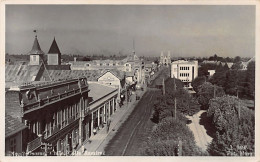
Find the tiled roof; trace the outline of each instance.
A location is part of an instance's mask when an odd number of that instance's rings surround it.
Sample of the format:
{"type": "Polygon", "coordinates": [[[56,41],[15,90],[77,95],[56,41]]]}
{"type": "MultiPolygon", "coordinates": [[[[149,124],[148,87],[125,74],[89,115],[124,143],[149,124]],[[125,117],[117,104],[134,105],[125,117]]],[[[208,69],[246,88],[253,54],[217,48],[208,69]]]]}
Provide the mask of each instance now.
{"type": "Polygon", "coordinates": [[[50,80],[49,77],[49,75],[52,79],[53,80],[60,80],[72,78],[77,78],[81,76],[87,77],[88,81],[97,81],[97,77],[101,74],[99,70],[48,70],[48,74],[45,69],[45,71],[42,78],[41,76],[41,80],[44,80],[44,76],[46,80],[50,80]]]}
{"type": "Polygon", "coordinates": [[[50,48],[48,54],[61,54],[61,53],[55,39],[55,37],[50,48]]]}
{"type": "Polygon", "coordinates": [[[102,98],[107,95],[117,90],[118,89],[107,85],[104,85],[97,82],[88,82],[89,86],[89,97],[93,98],[92,99],[92,101],[91,100],[90,103],[96,101],[101,98],[102,98]]]}
{"type": "Polygon", "coordinates": [[[5,138],[6,138],[15,134],[22,130],[27,128],[27,126],[25,125],[16,118],[15,118],[10,115],[6,113],[5,116],[5,138]]]}
{"type": "MultiPolygon", "coordinates": [[[[108,70],[48,70],[48,74],[45,69],[43,76],[42,78],[41,76],[41,80],[44,80],[44,77],[46,80],[50,80],[49,75],[52,79],[53,80],[60,80],[72,78],[77,78],[81,76],[87,77],[88,81],[97,81],[98,77],[99,77],[107,71],[108,70]]],[[[108,71],[110,71],[115,75],[119,77],[119,79],[123,79],[124,77],[124,72],[118,70],[112,69],[108,71]]]]}
{"type": "Polygon", "coordinates": [[[41,55],[45,53],[41,50],[38,40],[36,35],[35,37],[34,43],[32,49],[29,53],[30,55],[33,54],[37,54],[41,55]]]}

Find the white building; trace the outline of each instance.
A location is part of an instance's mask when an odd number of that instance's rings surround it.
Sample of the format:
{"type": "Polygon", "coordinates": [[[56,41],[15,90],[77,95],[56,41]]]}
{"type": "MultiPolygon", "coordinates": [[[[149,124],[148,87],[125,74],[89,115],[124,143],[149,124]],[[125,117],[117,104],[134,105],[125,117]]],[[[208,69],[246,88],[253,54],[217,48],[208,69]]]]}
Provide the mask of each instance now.
{"type": "Polygon", "coordinates": [[[210,77],[214,75],[215,74],[215,70],[208,70],[209,75],[210,77]]]}
{"type": "Polygon", "coordinates": [[[171,63],[171,78],[175,78],[179,79],[186,84],[185,85],[185,86],[191,88],[191,83],[198,75],[198,61],[189,61],[179,60],[171,63]]]}

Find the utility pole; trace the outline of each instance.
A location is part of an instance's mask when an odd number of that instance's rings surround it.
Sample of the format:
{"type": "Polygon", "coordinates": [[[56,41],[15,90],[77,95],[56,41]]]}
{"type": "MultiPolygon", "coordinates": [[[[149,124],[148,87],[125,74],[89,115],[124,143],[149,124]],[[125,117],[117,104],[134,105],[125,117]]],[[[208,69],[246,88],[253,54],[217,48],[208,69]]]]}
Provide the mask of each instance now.
{"type": "Polygon", "coordinates": [[[163,95],[165,95],[165,88],[164,77],[162,82],[163,88],[163,95]]]}
{"type": "Polygon", "coordinates": [[[214,99],[216,96],[216,89],[215,85],[213,85],[214,87],[214,99]]]}
{"type": "Polygon", "coordinates": [[[176,116],[176,108],[177,110],[176,105],[177,104],[176,97],[176,88],[175,77],[174,79],[174,91],[175,95],[174,102],[174,114],[175,112],[174,118],[177,119],[176,116]]]}

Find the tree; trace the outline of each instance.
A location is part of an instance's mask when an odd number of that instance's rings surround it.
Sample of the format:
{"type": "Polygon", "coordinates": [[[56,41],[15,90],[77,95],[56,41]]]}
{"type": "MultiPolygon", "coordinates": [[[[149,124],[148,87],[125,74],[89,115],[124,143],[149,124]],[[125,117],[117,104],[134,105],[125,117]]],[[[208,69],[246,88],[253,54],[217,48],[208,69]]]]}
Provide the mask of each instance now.
{"type": "Polygon", "coordinates": [[[197,94],[198,98],[198,102],[201,106],[204,109],[208,109],[210,99],[214,98],[215,97],[223,96],[225,93],[222,87],[217,86],[210,83],[210,82],[206,82],[204,83],[198,88],[199,90],[197,94]]]}
{"type": "Polygon", "coordinates": [[[243,95],[245,93],[246,81],[246,71],[238,70],[229,70],[226,75],[226,82],[224,88],[226,93],[232,95],[243,95]]]}
{"type": "Polygon", "coordinates": [[[241,61],[241,57],[240,56],[236,56],[234,59],[234,63],[237,63],[241,61]]]}
{"type": "Polygon", "coordinates": [[[211,155],[215,155],[220,156],[218,155],[226,156],[239,155],[245,156],[243,152],[253,153],[251,154],[254,155],[255,141],[255,133],[254,135],[255,127],[255,116],[253,111],[244,106],[241,100],[233,96],[224,96],[218,97],[210,100],[209,108],[207,112],[208,117],[211,118],[212,123],[216,129],[216,136],[213,140],[211,144],[209,145],[208,150],[211,155]],[[241,153],[242,150],[242,154],[241,153]]]}
{"type": "Polygon", "coordinates": [[[236,70],[240,70],[244,67],[243,66],[241,61],[237,62],[236,62],[232,65],[231,69],[236,70]]]}
{"type": "Polygon", "coordinates": [[[143,155],[158,156],[177,156],[177,149],[182,149],[182,156],[201,155],[206,155],[196,146],[194,137],[192,132],[191,131],[182,120],[169,118],[165,118],[158,124],[152,132],[151,135],[144,148],[143,155]],[[178,148],[178,144],[181,140],[182,144],[182,148],[178,148]]]}
{"type": "Polygon", "coordinates": [[[90,61],[92,60],[88,57],[84,57],[83,56],[82,61],[90,61]]]}
{"type": "Polygon", "coordinates": [[[198,91],[198,87],[204,83],[205,81],[206,83],[206,77],[205,76],[202,76],[195,78],[191,84],[194,90],[194,92],[195,90],[197,94],[198,91]]]}
{"type": "Polygon", "coordinates": [[[250,97],[254,99],[255,93],[255,61],[251,61],[253,62],[249,62],[247,67],[246,76],[246,84],[247,82],[246,88],[247,86],[246,94],[250,97]]]}

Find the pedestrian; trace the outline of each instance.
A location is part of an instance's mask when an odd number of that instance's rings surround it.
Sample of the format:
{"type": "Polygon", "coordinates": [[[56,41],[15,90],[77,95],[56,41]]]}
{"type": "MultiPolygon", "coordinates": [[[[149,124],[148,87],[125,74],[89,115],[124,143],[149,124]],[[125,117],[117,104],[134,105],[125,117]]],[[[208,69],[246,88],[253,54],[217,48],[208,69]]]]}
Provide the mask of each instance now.
{"type": "Polygon", "coordinates": [[[111,123],[111,120],[109,118],[107,121],[107,134],[109,132],[109,128],[111,123]]]}

